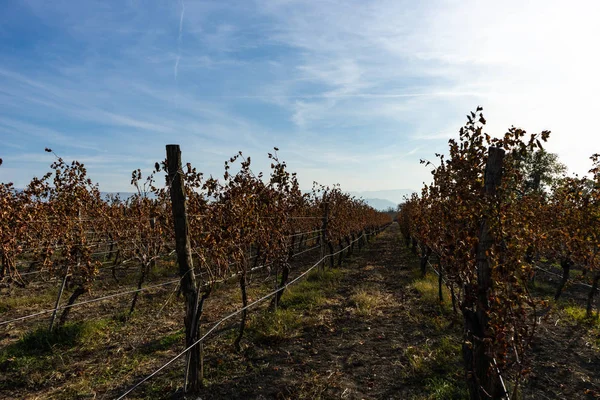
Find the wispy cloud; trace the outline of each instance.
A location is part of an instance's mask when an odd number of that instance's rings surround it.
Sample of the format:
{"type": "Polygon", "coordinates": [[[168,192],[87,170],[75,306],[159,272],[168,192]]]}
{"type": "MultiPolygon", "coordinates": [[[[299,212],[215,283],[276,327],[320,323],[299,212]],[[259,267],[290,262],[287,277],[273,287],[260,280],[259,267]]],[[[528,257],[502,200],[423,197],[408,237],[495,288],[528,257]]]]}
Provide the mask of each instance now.
{"type": "Polygon", "coordinates": [[[179,29],[178,42],[181,42],[183,26],[183,23],[185,11],[185,5],[184,0],[181,0],[181,12],[179,22],[179,29]]]}
{"type": "Polygon", "coordinates": [[[420,150],[420,147],[415,147],[417,148],[414,148],[408,152],[403,155],[406,156],[412,155],[416,153],[420,150]]]}
{"type": "Polygon", "coordinates": [[[179,64],[181,57],[181,47],[182,41],[183,23],[185,11],[185,5],[184,0],[181,0],[180,5],[181,3],[181,12],[179,20],[179,29],[177,41],[177,49],[178,53],[176,59],[174,67],[174,77],[177,81],[179,64]]]}
{"type": "Polygon", "coordinates": [[[457,136],[455,132],[448,132],[446,133],[424,134],[412,135],[410,136],[412,140],[430,140],[449,139],[457,136]]]}
{"type": "Polygon", "coordinates": [[[176,57],[176,59],[174,67],[174,76],[175,80],[177,80],[178,74],[179,60],[180,62],[181,56],[178,54],[176,57]]]}

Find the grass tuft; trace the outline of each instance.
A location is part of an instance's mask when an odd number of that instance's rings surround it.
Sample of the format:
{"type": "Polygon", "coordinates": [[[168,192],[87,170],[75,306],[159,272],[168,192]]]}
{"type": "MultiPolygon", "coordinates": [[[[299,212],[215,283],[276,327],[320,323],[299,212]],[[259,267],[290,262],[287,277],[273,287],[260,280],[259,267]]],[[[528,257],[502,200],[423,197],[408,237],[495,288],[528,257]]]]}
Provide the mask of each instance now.
{"type": "Polygon", "coordinates": [[[350,302],[356,309],[357,314],[363,316],[369,316],[374,314],[377,309],[384,305],[387,300],[389,300],[389,296],[385,296],[379,289],[366,287],[358,287],[350,297],[350,302]]]}
{"type": "MultiPolygon", "coordinates": [[[[411,285],[411,287],[421,294],[421,299],[426,303],[430,305],[440,305],[438,283],[438,276],[430,273],[424,277],[419,277],[414,279],[411,285]]],[[[442,290],[442,296],[443,300],[442,307],[443,311],[450,311],[452,302],[451,295],[447,287],[443,283],[442,290]]]]}
{"type": "Polygon", "coordinates": [[[581,306],[576,304],[572,302],[560,302],[559,304],[560,306],[562,317],[568,322],[572,324],[585,326],[591,329],[600,329],[600,319],[596,313],[594,313],[590,316],[587,315],[586,307],[581,306]]]}
{"type": "Polygon", "coordinates": [[[49,291],[45,291],[37,294],[32,294],[28,292],[27,295],[17,295],[0,299],[0,313],[4,313],[15,309],[19,309],[33,307],[38,307],[43,304],[52,304],[56,297],[56,293],[49,291]]]}
{"type": "Polygon", "coordinates": [[[283,308],[290,308],[296,310],[310,310],[317,306],[321,305],[326,301],[325,293],[337,283],[341,277],[342,273],[340,270],[327,269],[326,271],[321,271],[315,270],[308,274],[306,279],[287,289],[284,293],[280,306],[283,308]]]}
{"type": "Polygon", "coordinates": [[[428,340],[420,346],[410,346],[405,349],[404,355],[407,359],[409,368],[404,372],[405,378],[414,381],[417,385],[425,381],[424,392],[418,399],[455,399],[468,398],[461,369],[461,344],[450,336],[442,336],[436,339],[428,340]]]}
{"type": "Polygon", "coordinates": [[[5,379],[0,379],[0,389],[11,389],[23,387],[38,388],[49,383],[48,378],[49,374],[55,379],[62,379],[64,370],[69,361],[71,350],[76,347],[85,351],[90,350],[97,346],[98,338],[106,336],[107,321],[100,320],[69,323],[55,329],[51,332],[44,328],[39,328],[26,334],[15,343],[0,350],[0,372],[11,378],[5,379]]]}
{"type": "Polygon", "coordinates": [[[440,378],[441,377],[435,377],[427,380],[425,385],[425,389],[428,394],[427,399],[436,400],[442,400],[465,399],[469,397],[464,385],[458,385],[456,380],[440,378]]]}
{"type": "Polygon", "coordinates": [[[298,335],[302,326],[309,321],[302,311],[309,312],[326,302],[326,293],[340,281],[343,272],[336,269],[328,269],[324,271],[314,270],[304,280],[289,288],[285,291],[277,310],[258,314],[251,317],[248,328],[249,332],[257,342],[268,343],[279,342],[298,335]]]}
{"type": "Polygon", "coordinates": [[[251,317],[248,329],[249,334],[253,336],[253,340],[267,344],[280,342],[293,337],[297,335],[302,324],[302,320],[298,315],[296,310],[292,309],[279,308],[275,311],[262,313],[251,317]]]}
{"type": "Polygon", "coordinates": [[[68,323],[63,326],[56,327],[52,332],[45,328],[39,328],[33,331],[26,333],[20,340],[4,349],[0,354],[0,361],[7,357],[15,357],[41,355],[47,354],[52,352],[56,349],[72,347],[76,345],[81,345],[90,342],[92,338],[106,327],[106,321],[82,321],[80,322],[68,323]]]}

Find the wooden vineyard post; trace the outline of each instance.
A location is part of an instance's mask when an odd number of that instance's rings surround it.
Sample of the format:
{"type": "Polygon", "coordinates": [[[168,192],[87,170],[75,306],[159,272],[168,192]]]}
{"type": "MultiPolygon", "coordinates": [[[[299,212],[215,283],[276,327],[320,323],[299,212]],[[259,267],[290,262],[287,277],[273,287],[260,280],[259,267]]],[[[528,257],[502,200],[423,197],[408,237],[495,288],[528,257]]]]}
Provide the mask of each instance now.
{"type": "MultiPolygon", "coordinates": [[[[54,310],[52,314],[49,327],[49,331],[52,332],[53,330],[57,315],[58,310],[63,293],[69,276],[70,270],[70,264],[68,264],[56,299],[54,310]]],[[[78,211],[78,220],[81,225],[81,208],[78,211]]],[[[79,257],[78,255],[77,269],[80,265],[79,257]]],[[[64,309],[67,310],[69,309],[64,309]]]]}
{"type": "MultiPolygon", "coordinates": [[[[463,350],[467,371],[467,379],[471,399],[502,399],[505,395],[499,376],[493,365],[493,360],[486,352],[485,338],[488,337],[489,329],[488,325],[489,293],[493,285],[491,273],[491,267],[488,253],[494,242],[490,229],[490,221],[488,216],[484,216],[481,225],[476,255],[477,277],[477,292],[476,307],[474,312],[469,310],[465,312],[465,326],[468,343],[463,345],[463,350]]],[[[485,200],[488,205],[492,202],[502,178],[502,166],[505,153],[502,148],[490,147],[485,171],[484,186],[484,192],[485,200]]]]}
{"type": "Polygon", "coordinates": [[[52,314],[49,327],[49,331],[52,332],[57,315],[58,309],[60,305],[61,298],[64,291],[69,274],[70,270],[70,265],[68,265],[60,287],[59,290],[56,300],[54,310],[52,314]]]}
{"type": "Polygon", "coordinates": [[[431,255],[432,251],[430,247],[424,244],[421,244],[421,250],[420,261],[421,273],[422,277],[425,277],[427,272],[427,264],[431,255]]]}
{"type": "MultiPolygon", "coordinates": [[[[179,145],[166,145],[168,180],[170,184],[170,193],[174,225],[177,259],[181,279],[180,286],[185,299],[185,315],[184,319],[186,338],[185,344],[186,348],[192,345],[199,337],[198,321],[197,316],[199,293],[194,272],[190,241],[188,236],[189,228],[186,210],[186,200],[184,180],[181,162],[181,153],[179,145]]],[[[186,393],[198,391],[201,385],[203,372],[201,366],[201,345],[196,345],[187,353],[184,389],[186,393]]]]}
{"type": "Polygon", "coordinates": [[[322,271],[323,270],[324,272],[325,262],[325,258],[324,260],[326,249],[325,247],[328,239],[327,236],[328,215],[329,213],[329,202],[325,200],[324,205],[324,211],[322,223],[321,244],[322,271]]]}
{"type": "MultiPolygon", "coordinates": [[[[592,286],[588,294],[586,309],[586,315],[589,319],[590,318],[592,317],[593,307],[593,302],[595,294],[598,289],[598,285],[600,280],[600,274],[595,274],[593,277],[593,281],[592,286]]],[[[600,314],[600,312],[597,313],[600,314]]]]}

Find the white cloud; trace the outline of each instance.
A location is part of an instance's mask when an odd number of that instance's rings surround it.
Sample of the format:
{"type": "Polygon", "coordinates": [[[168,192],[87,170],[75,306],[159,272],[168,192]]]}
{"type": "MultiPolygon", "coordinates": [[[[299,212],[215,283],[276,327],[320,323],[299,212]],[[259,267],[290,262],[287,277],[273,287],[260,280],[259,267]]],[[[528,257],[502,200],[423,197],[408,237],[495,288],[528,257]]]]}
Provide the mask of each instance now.
{"type": "MultiPolygon", "coordinates": [[[[416,132],[410,132],[414,140],[446,139],[448,132],[456,132],[463,120],[461,116],[480,104],[484,106],[491,133],[501,134],[514,123],[534,133],[546,128],[554,131],[548,148],[557,152],[573,171],[582,172],[588,167],[587,157],[600,147],[600,135],[596,132],[597,94],[600,90],[600,55],[593,50],[600,33],[597,17],[600,13],[600,3],[592,1],[512,1],[496,3],[472,1],[435,1],[423,3],[391,1],[340,1],[310,2],[298,1],[260,2],[261,9],[277,22],[270,39],[299,49],[301,54],[299,70],[303,78],[332,88],[325,91],[324,96],[331,94],[331,99],[306,98],[288,104],[297,125],[315,128],[332,120],[345,118],[354,112],[362,118],[386,116],[401,121],[410,121],[416,132]],[[408,85],[409,98],[398,92],[398,85],[408,85]],[[357,100],[352,103],[339,100],[345,96],[357,100]]],[[[293,84],[286,90],[295,90],[293,84]]]]}

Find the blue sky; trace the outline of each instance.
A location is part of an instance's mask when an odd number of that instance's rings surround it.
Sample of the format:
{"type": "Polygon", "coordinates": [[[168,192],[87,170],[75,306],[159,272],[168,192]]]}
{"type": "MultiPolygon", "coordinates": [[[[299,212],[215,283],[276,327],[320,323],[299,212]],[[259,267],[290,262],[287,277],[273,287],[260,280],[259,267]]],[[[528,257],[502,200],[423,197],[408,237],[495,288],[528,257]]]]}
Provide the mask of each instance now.
{"type": "Polygon", "coordinates": [[[155,161],[163,159],[165,143],[180,143],[184,158],[208,174],[221,174],[223,161],[240,150],[253,157],[257,171],[269,167],[266,155],[275,145],[306,188],[315,180],[325,184],[340,183],[346,190],[419,189],[431,174],[418,161],[445,150],[447,138],[455,136],[467,112],[482,104],[489,123],[488,133],[501,134],[513,124],[532,132],[548,129],[553,131],[548,149],[557,152],[572,172],[584,173],[589,167],[588,156],[600,150],[600,136],[595,119],[599,113],[600,63],[597,48],[600,9],[597,1],[383,1],[321,0],[223,1],[87,0],[81,1],[11,0],[0,3],[0,159],[0,182],[14,181],[18,187],[46,171],[53,156],[42,151],[48,146],[64,158],[82,160],[103,191],[127,191],[132,169],[151,169],[155,161]]]}

